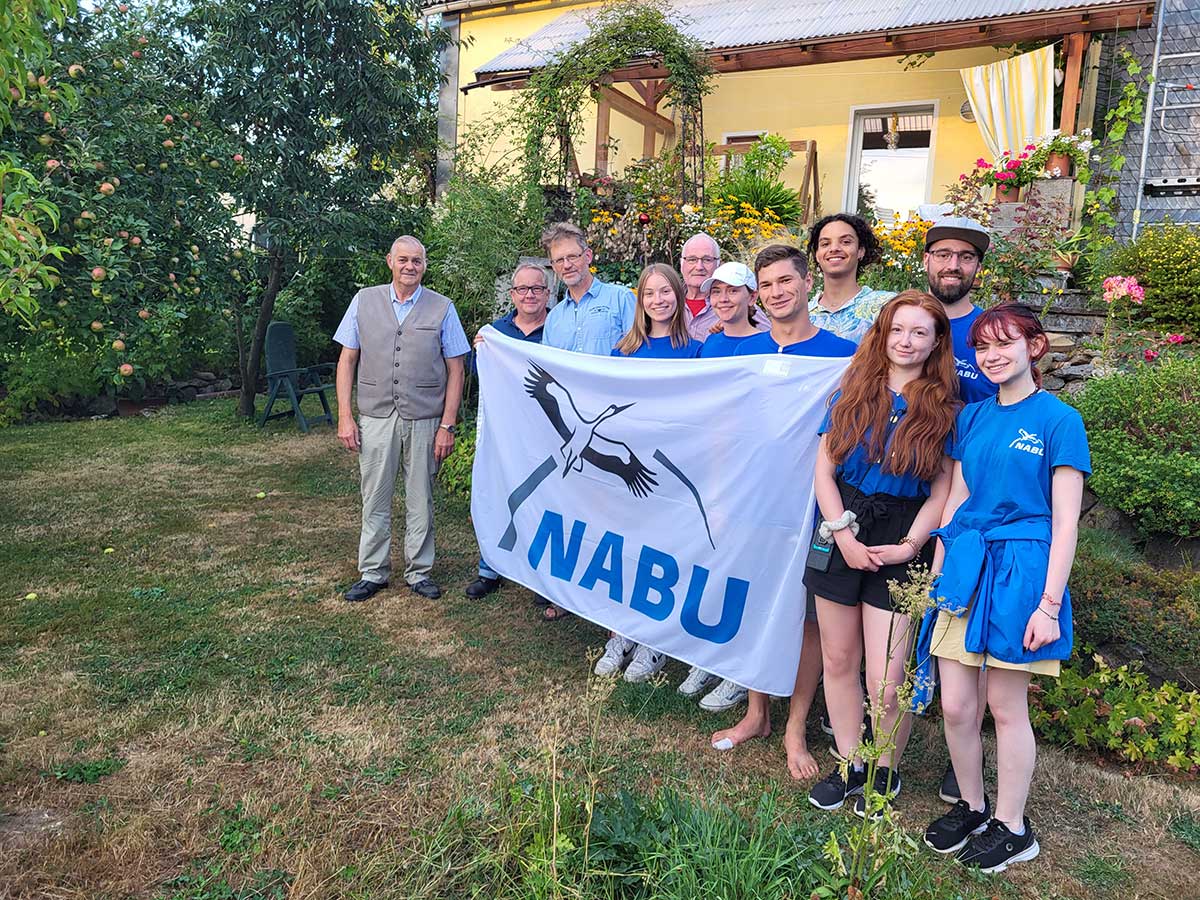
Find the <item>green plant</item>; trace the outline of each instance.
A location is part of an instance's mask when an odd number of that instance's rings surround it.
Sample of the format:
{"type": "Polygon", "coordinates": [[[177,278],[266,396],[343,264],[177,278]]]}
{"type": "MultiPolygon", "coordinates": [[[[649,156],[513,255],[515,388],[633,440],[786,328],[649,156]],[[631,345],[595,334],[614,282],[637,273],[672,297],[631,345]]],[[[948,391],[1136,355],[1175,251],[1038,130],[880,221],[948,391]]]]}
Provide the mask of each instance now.
{"type": "Polygon", "coordinates": [[[1105,133],[1099,144],[1099,161],[1093,172],[1084,202],[1085,217],[1081,231],[1085,236],[1084,260],[1097,283],[1103,268],[1102,262],[1113,242],[1112,232],[1116,228],[1117,184],[1127,161],[1123,151],[1124,140],[1130,126],[1142,123],[1148,84],[1142,77],[1142,64],[1126,46],[1117,49],[1117,60],[1124,70],[1126,79],[1116,103],[1110,107],[1104,118],[1105,133]]]}
{"type": "Polygon", "coordinates": [[[776,180],[780,178],[789,161],[794,155],[789,143],[782,135],[771,133],[759,137],[739,160],[735,156],[733,169],[769,181],[776,180]]]}
{"type": "Polygon", "coordinates": [[[1073,401],[1082,415],[1089,437],[1094,472],[1089,486],[1103,502],[1131,516],[1146,531],[1185,537],[1200,536],[1200,430],[1200,359],[1173,358],[1156,365],[1138,364],[1131,370],[1092,380],[1073,401]]]}
{"type": "Polygon", "coordinates": [[[470,496],[473,465],[476,447],[477,432],[473,425],[465,423],[460,427],[453,452],[440,465],[438,475],[440,482],[450,493],[465,497],[470,496]]]}
{"type": "Polygon", "coordinates": [[[1200,853],[1200,817],[1191,813],[1185,813],[1175,818],[1171,823],[1171,832],[1182,842],[1193,850],[1200,853]]]}
{"type": "Polygon", "coordinates": [[[1058,203],[1045,203],[1032,195],[1025,198],[1016,208],[1014,229],[1005,234],[995,234],[982,266],[979,295],[997,300],[1010,299],[1039,288],[1038,275],[1053,267],[1055,248],[1064,235],[1063,222],[1066,218],[1066,211],[1058,203]]]}
{"type": "Polygon", "coordinates": [[[1136,319],[1158,328],[1195,328],[1200,319],[1200,268],[1195,264],[1200,255],[1200,226],[1179,224],[1168,221],[1147,226],[1140,231],[1137,239],[1113,248],[1099,273],[1104,276],[1119,275],[1135,277],[1145,293],[1144,301],[1136,311],[1136,319]]]}
{"type": "Polygon", "coordinates": [[[1111,668],[1100,655],[1093,655],[1090,670],[1076,664],[1065,665],[1059,678],[1031,686],[1031,721],[1040,734],[1057,742],[1081,747],[1105,749],[1130,762],[1158,763],[1182,772],[1200,772],[1200,692],[1184,690],[1171,681],[1155,686],[1137,663],[1111,668]]]}
{"type": "Polygon", "coordinates": [[[768,212],[785,227],[793,227],[798,224],[804,213],[798,192],[788,187],[782,180],[758,174],[748,169],[736,169],[729,177],[719,184],[718,189],[727,199],[748,205],[760,213],[768,212]]]}
{"type": "Polygon", "coordinates": [[[91,760],[60,764],[52,770],[53,777],[57,780],[81,784],[95,784],[103,778],[119,771],[127,765],[127,761],[111,756],[96,760],[91,760]]]}
{"type": "Polygon", "coordinates": [[[582,110],[593,99],[595,86],[615,70],[635,59],[651,54],[659,58],[667,73],[663,103],[675,109],[694,109],[712,88],[714,72],[701,43],[682,32],[671,19],[672,12],[665,3],[630,0],[601,6],[591,19],[588,37],[556,54],[545,66],[534,73],[515,104],[512,123],[520,137],[527,180],[534,184],[550,183],[561,186],[568,185],[574,148],[583,132],[582,110]]]}
{"type": "Polygon", "coordinates": [[[1085,527],[1080,529],[1077,553],[1070,580],[1076,643],[1094,647],[1100,652],[1123,658],[1141,658],[1150,676],[1192,685],[1200,684],[1200,573],[1187,569],[1167,569],[1148,564],[1133,546],[1125,544],[1111,531],[1085,527]]]}

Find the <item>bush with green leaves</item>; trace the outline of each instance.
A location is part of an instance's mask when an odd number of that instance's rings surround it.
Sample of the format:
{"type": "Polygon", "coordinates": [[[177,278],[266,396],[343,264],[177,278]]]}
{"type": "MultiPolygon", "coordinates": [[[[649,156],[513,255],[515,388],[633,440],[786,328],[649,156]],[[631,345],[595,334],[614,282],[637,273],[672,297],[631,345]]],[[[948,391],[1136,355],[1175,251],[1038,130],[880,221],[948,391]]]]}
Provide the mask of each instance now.
{"type": "Polygon", "coordinates": [[[1091,658],[1091,666],[1066,665],[1059,678],[1040,681],[1031,692],[1031,721],[1041,735],[1058,743],[1092,749],[1104,749],[1129,762],[1161,764],[1175,770],[1192,773],[1200,771],[1200,693],[1169,682],[1155,685],[1136,663],[1112,668],[1099,654],[1091,658]]]}
{"type": "Polygon", "coordinates": [[[1200,323],[1200,267],[1196,264],[1200,256],[1200,226],[1192,224],[1177,224],[1168,220],[1158,224],[1148,225],[1140,231],[1137,239],[1116,247],[1108,257],[1103,275],[1135,276],[1145,291],[1145,301],[1136,311],[1139,318],[1156,327],[1194,333],[1200,323]]]}
{"type": "Polygon", "coordinates": [[[476,446],[476,430],[473,424],[464,423],[458,431],[453,452],[440,465],[438,475],[442,484],[450,493],[465,497],[470,497],[472,475],[476,446]]]}
{"type": "Polygon", "coordinates": [[[1200,573],[1187,569],[1164,569],[1147,563],[1136,550],[1110,531],[1081,527],[1076,558],[1070,578],[1076,642],[1119,657],[1143,659],[1147,672],[1162,679],[1200,685],[1200,573]]]}
{"type": "Polygon", "coordinates": [[[1188,538],[1200,536],[1200,358],[1175,358],[1135,366],[1132,370],[1094,379],[1073,401],[1083,417],[1091,450],[1093,473],[1089,485],[1101,501],[1131,516],[1144,531],[1188,538]]]}
{"type": "Polygon", "coordinates": [[[787,141],[778,134],[769,134],[759,138],[740,160],[735,159],[731,169],[714,187],[714,192],[739,203],[744,203],[761,212],[770,211],[784,226],[791,227],[799,223],[804,213],[799,193],[786,185],[782,179],[782,173],[793,153],[787,141]]]}

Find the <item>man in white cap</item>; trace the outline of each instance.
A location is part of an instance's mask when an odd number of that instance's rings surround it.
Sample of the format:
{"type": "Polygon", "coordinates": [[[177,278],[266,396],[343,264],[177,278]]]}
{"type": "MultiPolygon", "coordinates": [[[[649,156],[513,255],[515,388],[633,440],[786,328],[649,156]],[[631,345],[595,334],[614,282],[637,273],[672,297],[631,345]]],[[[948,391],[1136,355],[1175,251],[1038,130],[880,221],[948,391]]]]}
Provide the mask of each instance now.
{"type": "Polygon", "coordinates": [[[997,392],[998,387],[987,379],[976,366],[974,350],[968,346],[967,339],[971,326],[982,310],[972,303],[970,294],[990,243],[990,235],[977,221],[964,217],[946,217],[936,221],[926,232],[924,262],[930,293],[942,303],[949,319],[957,373],[963,402],[970,403],[989,398],[997,392]]]}

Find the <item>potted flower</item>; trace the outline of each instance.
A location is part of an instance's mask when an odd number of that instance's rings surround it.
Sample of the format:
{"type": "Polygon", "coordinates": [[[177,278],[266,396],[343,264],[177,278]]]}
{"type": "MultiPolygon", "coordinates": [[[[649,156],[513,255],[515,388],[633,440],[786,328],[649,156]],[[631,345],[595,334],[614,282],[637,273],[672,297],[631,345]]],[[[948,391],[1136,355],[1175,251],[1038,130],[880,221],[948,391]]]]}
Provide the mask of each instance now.
{"type": "Polygon", "coordinates": [[[1021,189],[1043,176],[1043,166],[1032,163],[1030,158],[1033,151],[1025,150],[1015,155],[1006,150],[994,164],[981,158],[976,161],[977,170],[982,174],[982,183],[995,186],[995,198],[997,202],[1016,202],[1019,198],[1021,189]]]}
{"type": "Polygon", "coordinates": [[[1033,164],[1042,167],[1049,177],[1066,177],[1070,175],[1073,166],[1077,179],[1086,184],[1090,178],[1089,155],[1094,145],[1090,129],[1084,129],[1077,135],[1063,134],[1056,131],[1026,147],[1033,164]]]}
{"type": "Polygon", "coordinates": [[[1065,272],[1071,272],[1078,263],[1082,255],[1083,238],[1079,232],[1074,232],[1057,242],[1051,253],[1056,269],[1065,272]]]}

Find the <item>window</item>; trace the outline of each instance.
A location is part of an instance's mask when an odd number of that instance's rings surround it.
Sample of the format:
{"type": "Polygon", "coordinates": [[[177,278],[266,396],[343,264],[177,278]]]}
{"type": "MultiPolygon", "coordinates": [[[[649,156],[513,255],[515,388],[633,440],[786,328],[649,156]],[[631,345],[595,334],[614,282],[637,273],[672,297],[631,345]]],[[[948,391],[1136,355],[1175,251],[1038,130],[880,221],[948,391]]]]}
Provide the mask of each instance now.
{"type": "Polygon", "coordinates": [[[906,219],[929,200],[936,105],[915,104],[890,107],[858,108],[852,112],[851,139],[847,162],[847,179],[846,208],[873,215],[876,220],[886,224],[906,219]]]}
{"type": "Polygon", "coordinates": [[[718,147],[718,152],[723,154],[721,162],[721,173],[728,173],[732,165],[735,156],[739,156],[752,147],[754,143],[767,134],[766,130],[756,131],[730,132],[722,134],[723,143],[718,147]]]}

